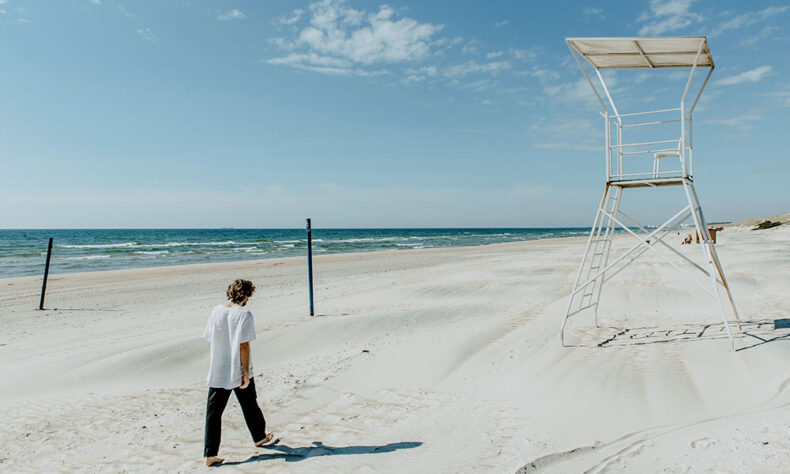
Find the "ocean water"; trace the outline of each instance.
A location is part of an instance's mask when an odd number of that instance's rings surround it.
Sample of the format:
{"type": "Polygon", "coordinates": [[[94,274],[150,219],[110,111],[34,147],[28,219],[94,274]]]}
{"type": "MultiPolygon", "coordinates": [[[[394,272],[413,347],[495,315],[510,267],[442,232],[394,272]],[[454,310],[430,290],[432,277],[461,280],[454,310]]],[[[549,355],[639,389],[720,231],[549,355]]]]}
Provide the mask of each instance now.
{"type": "MultiPolygon", "coordinates": [[[[82,230],[0,230],[0,278],[43,274],[49,236],[55,239],[49,273],[77,272],[198,263],[221,262],[307,255],[307,238],[305,229],[127,229],[117,230],[82,230]]],[[[314,229],[312,237],[314,255],[338,253],[483,245],[497,243],[587,235],[590,228],[426,229],[314,229]]]]}

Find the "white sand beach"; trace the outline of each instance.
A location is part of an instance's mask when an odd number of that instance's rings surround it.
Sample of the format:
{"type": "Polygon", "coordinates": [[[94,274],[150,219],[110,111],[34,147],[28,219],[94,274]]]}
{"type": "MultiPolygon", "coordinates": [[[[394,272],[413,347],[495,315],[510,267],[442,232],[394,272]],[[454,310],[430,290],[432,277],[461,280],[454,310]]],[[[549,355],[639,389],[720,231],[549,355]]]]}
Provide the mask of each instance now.
{"type": "MultiPolygon", "coordinates": [[[[648,253],[605,286],[600,312],[602,328],[595,328],[591,313],[570,320],[563,349],[558,331],[585,239],[573,238],[462,248],[327,255],[315,257],[317,318],[307,315],[306,261],[298,258],[56,275],[50,277],[45,311],[37,311],[40,277],[0,279],[0,413],[0,472],[67,472],[82,471],[191,472],[204,470],[202,451],[208,346],[200,337],[211,308],[223,300],[225,287],[235,278],[250,278],[259,288],[248,306],[255,316],[257,333],[252,349],[259,402],[280,443],[272,449],[254,448],[234,398],[224,415],[220,472],[782,472],[790,463],[790,328],[775,328],[775,321],[790,319],[790,227],[758,231],[731,226],[719,233],[717,246],[747,333],[734,332],[737,351],[732,352],[714,302],[657,257],[648,253]]],[[[681,246],[679,236],[670,242],[683,252],[700,252],[697,245],[681,246]]],[[[632,244],[629,235],[614,239],[617,250],[632,244]]]]}

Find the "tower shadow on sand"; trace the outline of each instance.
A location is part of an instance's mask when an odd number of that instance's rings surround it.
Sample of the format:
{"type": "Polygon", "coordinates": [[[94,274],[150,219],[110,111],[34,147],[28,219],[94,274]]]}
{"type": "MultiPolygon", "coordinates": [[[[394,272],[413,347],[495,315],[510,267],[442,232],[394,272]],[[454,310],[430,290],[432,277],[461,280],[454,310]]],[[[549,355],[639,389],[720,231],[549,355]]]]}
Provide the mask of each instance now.
{"type": "MultiPolygon", "coordinates": [[[[588,328],[580,330],[582,334],[579,338],[581,342],[565,345],[569,347],[593,347],[606,348],[661,344],[690,343],[714,339],[725,339],[729,338],[722,323],[706,323],[702,324],[677,324],[664,327],[657,326],[625,328],[588,328]]],[[[732,325],[733,338],[736,342],[736,352],[746,350],[772,342],[783,341],[790,341],[790,319],[765,319],[763,320],[742,321],[740,331],[737,325],[732,325]]]]}

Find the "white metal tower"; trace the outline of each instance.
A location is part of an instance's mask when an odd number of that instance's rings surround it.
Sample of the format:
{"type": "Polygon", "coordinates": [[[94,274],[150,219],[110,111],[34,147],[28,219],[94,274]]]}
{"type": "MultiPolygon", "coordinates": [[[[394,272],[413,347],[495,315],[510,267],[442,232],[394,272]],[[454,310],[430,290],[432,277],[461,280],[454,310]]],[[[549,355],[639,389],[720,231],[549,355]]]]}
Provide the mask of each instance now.
{"type": "Polygon", "coordinates": [[[724,292],[740,328],[739,316],[694,188],[693,165],[692,114],[715,66],[705,37],[618,37],[614,38],[567,38],[566,42],[603,109],[602,115],[605,121],[605,151],[606,183],[561,326],[561,341],[564,346],[564,330],[569,317],[588,309],[593,309],[598,325],[598,308],[603,284],[645,252],[652,251],[681,272],[716,301],[729,339],[734,347],[725,307],[724,292]],[[655,69],[660,68],[688,68],[690,73],[678,108],[623,114],[619,113],[601,70],[614,69],[655,69]],[[658,187],[661,186],[681,186],[688,204],[655,229],[649,230],[621,211],[624,190],[632,188],[658,187]],[[702,264],[699,264],[662,240],[691,218],[701,241],[702,264]],[[613,234],[618,227],[635,238],[633,247],[609,261],[613,234]],[[691,107],[687,106],[687,98],[697,68],[709,68],[691,107]],[[606,103],[593,83],[581,59],[593,67],[606,99],[606,103]],[[670,258],[673,254],[706,276],[702,281],[670,258]]]}

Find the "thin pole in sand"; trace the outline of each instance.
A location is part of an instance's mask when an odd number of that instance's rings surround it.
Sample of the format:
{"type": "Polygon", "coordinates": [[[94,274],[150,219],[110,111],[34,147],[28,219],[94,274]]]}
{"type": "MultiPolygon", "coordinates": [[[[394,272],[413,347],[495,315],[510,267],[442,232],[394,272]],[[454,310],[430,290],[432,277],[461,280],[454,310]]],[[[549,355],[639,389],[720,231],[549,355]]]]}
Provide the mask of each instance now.
{"type": "Polygon", "coordinates": [[[310,316],[314,316],[314,309],[313,286],[312,261],[312,250],[311,227],[311,219],[307,217],[307,224],[306,228],[307,232],[308,265],[309,293],[310,312],[310,316]]]}
{"type": "Polygon", "coordinates": [[[40,301],[39,310],[44,310],[44,305],[45,295],[47,283],[51,255],[53,243],[53,238],[50,236],[49,240],[46,260],[43,280],[40,301]]]}

